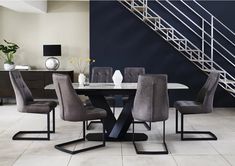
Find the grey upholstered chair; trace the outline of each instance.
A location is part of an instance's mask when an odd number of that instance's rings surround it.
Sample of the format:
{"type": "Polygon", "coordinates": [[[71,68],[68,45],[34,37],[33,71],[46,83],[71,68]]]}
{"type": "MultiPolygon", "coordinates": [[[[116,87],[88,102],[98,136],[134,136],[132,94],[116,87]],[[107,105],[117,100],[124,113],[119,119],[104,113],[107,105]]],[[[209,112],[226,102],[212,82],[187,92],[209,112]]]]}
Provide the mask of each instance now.
{"type": "Polygon", "coordinates": [[[70,76],[59,74],[53,74],[53,81],[58,99],[60,107],[60,118],[66,121],[77,122],[82,121],[83,123],[83,138],[79,139],[56,145],[55,144],[55,148],[62,151],[70,154],[74,154],[105,146],[105,134],[104,125],[103,128],[103,143],[98,145],[78,150],[75,151],[67,150],[64,146],[76,143],[83,141],[85,141],[85,121],[90,120],[100,119],[104,119],[107,115],[106,111],[102,109],[98,108],[90,107],[84,107],[83,103],[80,99],[76,92],[73,88],[72,83],[69,77],[70,76]]]}
{"type": "Polygon", "coordinates": [[[180,133],[181,135],[181,140],[217,140],[217,138],[212,132],[206,131],[184,131],[184,115],[195,114],[200,114],[211,113],[213,110],[213,102],[214,96],[218,83],[220,74],[216,72],[211,72],[207,80],[204,85],[199,92],[195,101],[176,101],[174,105],[176,109],[176,133],[180,133]],[[186,138],[185,139],[184,134],[208,134],[212,137],[206,138],[186,138]],[[178,110],[181,114],[181,131],[178,131],[178,110]]]}
{"type": "MultiPolygon", "coordinates": [[[[113,69],[112,67],[93,67],[91,73],[91,83],[112,83],[113,69]]],[[[113,96],[106,96],[105,98],[109,105],[113,107],[113,112],[115,115],[115,105],[116,105],[115,101],[115,97],[113,96]]],[[[91,125],[94,123],[100,123],[100,121],[92,121],[88,124],[88,121],[87,123],[87,130],[89,130],[91,125]]],[[[86,100],[85,103],[85,105],[89,107],[92,106],[90,100],[86,100]]]]}
{"type": "Polygon", "coordinates": [[[140,75],[138,81],[136,96],[135,96],[133,108],[132,113],[134,120],[144,121],[149,122],[157,122],[162,121],[163,123],[163,143],[165,150],[159,151],[146,151],[138,150],[137,144],[135,142],[135,134],[134,122],[133,125],[133,143],[137,154],[168,154],[168,151],[165,139],[165,122],[168,118],[169,112],[169,103],[167,85],[167,75],[160,75],[155,74],[157,75],[140,75]]]}
{"type": "Polygon", "coordinates": [[[50,133],[55,133],[55,108],[57,105],[57,103],[53,101],[36,101],[34,100],[30,90],[29,89],[23,79],[20,72],[18,70],[14,70],[9,72],[10,79],[15,93],[16,100],[17,106],[17,110],[20,112],[25,113],[46,114],[47,116],[47,131],[20,131],[14,135],[12,139],[15,140],[50,140],[50,133]],[[47,134],[47,137],[20,137],[20,135],[24,135],[22,134],[47,134]],[[53,128],[51,132],[50,130],[50,113],[52,110],[52,116],[53,128]]]}
{"type": "Polygon", "coordinates": [[[94,83],[112,83],[112,79],[113,71],[112,67],[94,67],[92,68],[91,77],[91,82],[94,83]]]}
{"type": "Polygon", "coordinates": [[[138,78],[140,74],[141,75],[145,74],[145,68],[143,67],[125,67],[124,70],[124,82],[129,83],[134,83],[138,82],[138,78]]]}
{"type": "MultiPolygon", "coordinates": [[[[140,74],[141,75],[145,74],[145,68],[143,67],[125,67],[124,70],[124,82],[129,83],[136,83],[138,82],[138,78],[140,74]]],[[[151,130],[151,123],[150,121],[148,125],[146,122],[136,121],[133,123],[139,123],[144,124],[145,127],[149,130],[151,130]]],[[[123,96],[122,98],[124,105],[128,99],[128,96],[123,96]]]]}

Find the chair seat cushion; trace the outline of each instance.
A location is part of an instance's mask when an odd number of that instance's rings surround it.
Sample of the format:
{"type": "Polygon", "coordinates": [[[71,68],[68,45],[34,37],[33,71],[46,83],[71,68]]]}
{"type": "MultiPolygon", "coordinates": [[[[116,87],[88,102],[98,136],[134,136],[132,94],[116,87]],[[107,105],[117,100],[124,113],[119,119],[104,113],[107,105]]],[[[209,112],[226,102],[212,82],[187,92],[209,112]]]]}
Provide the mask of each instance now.
{"type": "Polygon", "coordinates": [[[57,103],[53,101],[32,101],[34,102],[29,102],[24,108],[24,112],[32,113],[45,114],[49,112],[57,106],[57,103]]]}
{"type": "Polygon", "coordinates": [[[177,101],[174,103],[174,107],[181,113],[186,114],[196,114],[205,113],[204,111],[203,113],[202,105],[201,103],[193,101],[177,101]]]}
{"type": "Polygon", "coordinates": [[[107,116],[107,112],[103,109],[99,108],[95,108],[87,107],[87,108],[85,107],[86,112],[86,116],[85,120],[89,120],[102,119],[106,117],[107,116]]]}

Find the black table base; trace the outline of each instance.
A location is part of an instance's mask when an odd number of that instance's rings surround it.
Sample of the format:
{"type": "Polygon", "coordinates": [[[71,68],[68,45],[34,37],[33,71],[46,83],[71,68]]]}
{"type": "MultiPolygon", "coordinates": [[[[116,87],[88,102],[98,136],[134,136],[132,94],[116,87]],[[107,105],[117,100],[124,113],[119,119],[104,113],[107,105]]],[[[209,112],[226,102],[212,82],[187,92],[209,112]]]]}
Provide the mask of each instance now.
{"type": "MultiPolygon", "coordinates": [[[[121,141],[125,142],[123,141],[132,141],[132,137],[133,137],[132,133],[126,133],[125,136],[124,136],[120,138],[112,138],[107,135],[106,136],[106,141],[114,142],[117,141],[117,142],[121,141]]],[[[86,135],[87,140],[90,141],[101,141],[103,140],[102,135],[102,133],[90,133],[86,135]]],[[[146,141],[148,138],[149,137],[145,134],[141,133],[135,133],[135,137],[134,135],[135,141],[146,141]]]]}
{"type": "MultiPolygon", "coordinates": [[[[127,133],[128,130],[130,126],[133,121],[132,113],[132,109],[135,95],[136,89],[127,89],[123,90],[115,89],[112,89],[108,90],[103,90],[97,91],[99,90],[79,91],[78,89],[78,94],[82,94],[88,96],[90,100],[94,107],[105,109],[107,113],[107,117],[101,120],[103,121],[104,127],[106,131],[106,140],[109,141],[132,141],[132,133],[127,133]],[[125,103],[121,112],[121,113],[117,119],[115,117],[105,97],[105,96],[109,96],[111,95],[123,95],[128,96],[128,100],[125,103]]],[[[102,140],[102,134],[100,133],[90,133],[85,137],[90,141],[98,141],[102,140]]],[[[135,136],[135,141],[144,141],[148,139],[147,135],[143,133],[137,133],[135,136]]]]}

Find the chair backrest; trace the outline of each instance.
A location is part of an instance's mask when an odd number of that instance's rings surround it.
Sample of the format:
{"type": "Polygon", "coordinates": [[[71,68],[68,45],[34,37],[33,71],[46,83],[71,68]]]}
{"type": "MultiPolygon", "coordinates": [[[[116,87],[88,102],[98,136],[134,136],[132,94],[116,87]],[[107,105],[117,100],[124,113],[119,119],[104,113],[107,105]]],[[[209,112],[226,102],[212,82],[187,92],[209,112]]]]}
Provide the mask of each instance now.
{"type": "Polygon", "coordinates": [[[15,94],[17,106],[17,110],[21,112],[26,112],[26,108],[25,110],[24,108],[26,105],[34,100],[31,92],[28,87],[24,81],[20,72],[21,71],[15,70],[14,71],[10,71],[9,74],[12,86],[15,94]]]}
{"type": "Polygon", "coordinates": [[[167,75],[155,74],[153,75],[140,75],[138,81],[137,89],[132,112],[133,118],[137,120],[150,122],[163,121],[168,119],[169,113],[169,101],[168,97],[167,80],[167,75]]]}
{"type": "Polygon", "coordinates": [[[92,69],[91,82],[96,83],[111,83],[112,81],[113,70],[112,67],[93,67],[92,69]]]}
{"type": "Polygon", "coordinates": [[[68,75],[58,74],[53,74],[53,82],[58,99],[60,107],[60,116],[63,120],[70,121],[81,121],[85,120],[85,110],[83,104],[73,87],[69,76],[68,75]]]}
{"type": "Polygon", "coordinates": [[[124,82],[133,83],[137,82],[138,80],[139,75],[141,75],[145,74],[145,68],[141,67],[127,67],[125,68],[124,69],[124,82]]]}
{"type": "Polygon", "coordinates": [[[204,85],[199,92],[197,96],[196,101],[202,103],[202,109],[205,111],[203,112],[208,112],[208,113],[213,111],[213,104],[214,96],[219,80],[220,73],[216,72],[211,72],[209,75],[207,80],[204,85]]]}

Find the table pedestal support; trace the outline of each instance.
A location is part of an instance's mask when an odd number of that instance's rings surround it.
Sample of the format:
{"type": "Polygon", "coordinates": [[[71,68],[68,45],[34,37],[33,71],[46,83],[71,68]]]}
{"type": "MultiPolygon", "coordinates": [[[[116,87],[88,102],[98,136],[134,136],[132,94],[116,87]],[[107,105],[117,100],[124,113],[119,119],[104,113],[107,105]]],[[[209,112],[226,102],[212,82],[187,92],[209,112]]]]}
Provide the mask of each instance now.
{"type": "MultiPolygon", "coordinates": [[[[106,141],[110,141],[113,142],[118,141],[116,142],[121,141],[132,141],[132,137],[133,137],[132,133],[126,133],[124,137],[118,138],[112,138],[107,135],[106,136],[106,141]]],[[[90,133],[86,135],[87,140],[90,141],[102,141],[102,133],[90,133]]],[[[134,135],[135,141],[146,141],[148,138],[149,137],[145,134],[141,133],[135,133],[135,137],[134,135]]]]}

